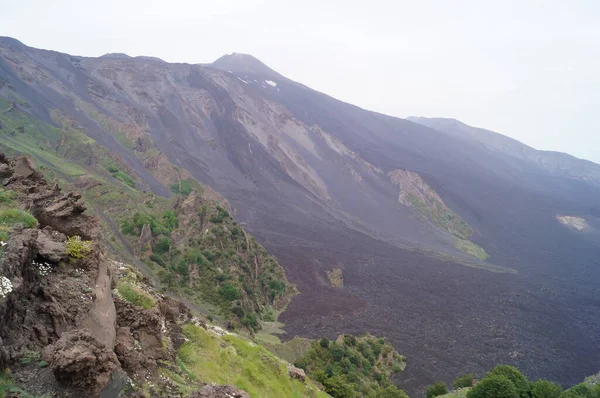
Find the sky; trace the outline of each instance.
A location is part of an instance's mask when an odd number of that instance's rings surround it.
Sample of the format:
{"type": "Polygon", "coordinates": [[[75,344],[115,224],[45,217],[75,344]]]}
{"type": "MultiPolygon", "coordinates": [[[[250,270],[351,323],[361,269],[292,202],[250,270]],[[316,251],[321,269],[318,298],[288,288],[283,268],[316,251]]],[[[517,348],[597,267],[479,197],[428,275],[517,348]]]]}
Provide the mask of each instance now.
{"type": "Polygon", "coordinates": [[[367,109],[399,117],[418,116],[455,118],[472,125],[496,131],[539,149],[562,151],[600,163],[600,0],[452,0],[341,1],[235,0],[190,1],[112,0],[97,1],[69,0],[0,0],[0,35],[13,37],[32,47],[50,49],[75,55],[96,56],[111,52],[155,56],[169,62],[208,63],[227,53],[238,52],[252,54],[283,75],[324,93],[367,109]]]}

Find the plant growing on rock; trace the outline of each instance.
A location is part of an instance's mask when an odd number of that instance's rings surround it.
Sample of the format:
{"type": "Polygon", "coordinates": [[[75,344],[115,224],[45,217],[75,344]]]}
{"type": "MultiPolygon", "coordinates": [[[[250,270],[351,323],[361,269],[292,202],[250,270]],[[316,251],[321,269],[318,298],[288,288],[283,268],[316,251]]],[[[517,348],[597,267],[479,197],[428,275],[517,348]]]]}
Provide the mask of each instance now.
{"type": "Polygon", "coordinates": [[[86,257],[92,250],[92,242],[83,240],[79,236],[75,235],[68,238],[65,244],[65,250],[66,254],[75,259],[80,259],[86,257]]]}

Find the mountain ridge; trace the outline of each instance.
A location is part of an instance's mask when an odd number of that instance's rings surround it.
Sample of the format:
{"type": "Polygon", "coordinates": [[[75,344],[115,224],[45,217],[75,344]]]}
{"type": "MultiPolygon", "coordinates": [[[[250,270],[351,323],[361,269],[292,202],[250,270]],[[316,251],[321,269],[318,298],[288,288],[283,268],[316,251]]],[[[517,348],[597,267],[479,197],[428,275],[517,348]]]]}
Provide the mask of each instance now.
{"type": "MultiPolygon", "coordinates": [[[[121,159],[113,178],[133,179],[135,191],[149,190],[166,197],[171,195],[170,185],[188,174],[226,197],[236,217],[278,259],[302,294],[295,296],[282,318],[290,334],[336,336],[340,331],[357,332],[375,329],[378,335],[388,335],[414,363],[402,375],[407,386],[417,389],[433,377],[448,377],[466,361],[476,358],[481,367],[491,367],[500,357],[522,366],[531,377],[546,376],[569,383],[598,370],[594,368],[597,319],[588,303],[594,300],[600,219],[597,184],[580,177],[556,175],[498,151],[483,150],[480,143],[460,139],[416,123],[364,110],[283,78],[246,73],[230,73],[210,66],[152,62],[142,59],[87,58],[17,46],[0,44],[0,93],[8,109],[13,102],[33,119],[59,126],[58,113],[68,115],[79,132],[121,159]],[[457,231],[490,256],[485,262],[476,258],[464,245],[458,246],[452,231],[457,231]],[[557,219],[584,219],[591,229],[579,233],[557,219]],[[343,288],[331,287],[328,272],[340,270],[343,288]],[[576,323],[569,325],[556,324],[556,316],[571,318],[576,310],[576,323]],[[426,199],[412,204],[402,192],[408,190],[426,199]],[[546,366],[527,364],[528,354],[544,359],[546,366]],[[433,343],[423,349],[414,335],[433,343]],[[522,329],[523,322],[533,323],[534,329],[522,329]],[[391,177],[406,176],[397,185],[391,177]],[[558,347],[550,353],[542,346],[558,347]],[[509,356],[514,350],[526,356],[509,356]],[[490,273],[489,269],[515,272],[490,273]]],[[[35,136],[45,149],[34,154],[40,159],[71,158],[83,164],[99,161],[80,157],[86,150],[63,153],[63,148],[44,134],[35,136]]],[[[0,143],[18,151],[17,143],[37,133],[35,122],[15,122],[1,130],[0,143]]]]}

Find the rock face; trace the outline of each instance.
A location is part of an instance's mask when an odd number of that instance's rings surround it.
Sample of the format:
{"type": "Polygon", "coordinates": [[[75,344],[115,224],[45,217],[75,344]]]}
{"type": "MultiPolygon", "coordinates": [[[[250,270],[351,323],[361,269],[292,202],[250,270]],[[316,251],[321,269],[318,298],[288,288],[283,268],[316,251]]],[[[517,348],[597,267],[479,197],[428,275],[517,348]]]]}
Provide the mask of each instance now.
{"type": "Polygon", "coordinates": [[[93,395],[99,395],[104,388],[108,385],[114,373],[120,369],[120,364],[114,352],[101,343],[86,328],[61,334],[61,338],[55,343],[46,347],[43,352],[42,358],[51,363],[51,368],[57,380],[64,384],[78,389],[91,391],[93,395]]]}

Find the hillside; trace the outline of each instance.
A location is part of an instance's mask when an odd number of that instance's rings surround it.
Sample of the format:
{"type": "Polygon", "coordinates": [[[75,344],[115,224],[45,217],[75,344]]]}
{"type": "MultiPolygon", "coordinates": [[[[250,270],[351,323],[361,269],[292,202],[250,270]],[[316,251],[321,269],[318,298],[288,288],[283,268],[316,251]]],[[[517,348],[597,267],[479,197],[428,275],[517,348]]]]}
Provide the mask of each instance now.
{"type": "MultiPolygon", "coordinates": [[[[346,385],[346,396],[338,393],[339,384],[324,380],[323,385],[312,382],[302,368],[313,378],[313,366],[320,366],[308,347],[297,350],[299,369],[253,341],[254,332],[262,325],[270,325],[260,308],[248,306],[254,302],[248,289],[235,308],[246,310],[245,317],[220,299],[216,301],[223,305],[221,315],[236,314],[247,329],[234,333],[236,325],[231,318],[227,323],[227,330],[214,324],[211,316],[204,316],[196,305],[188,305],[164,293],[168,283],[159,291],[134,267],[123,262],[118,252],[114,257],[104,251],[104,241],[114,240],[114,235],[101,232],[102,221],[87,214],[81,195],[75,192],[64,193],[56,183],[49,183],[28,157],[9,159],[0,153],[0,176],[4,188],[0,192],[0,344],[0,397],[12,398],[89,396],[94,397],[190,397],[194,398],[305,397],[326,397],[324,390],[334,397],[351,396],[368,396],[405,397],[404,393],[390,383],[389,376],[403,370],[404,360],[383,338],[343,335],[343,343],[331,343],[331,353],[338,345],[344,349],[330,361],[337,365],[330,376],[369,380],[361,390],[346,385]],[[353,363],[360,357],[364,363],[359,369],[353,363]],[[258,317],[254,324],[243,321],[249,317],[258,317]]],[[[216,225],[207,225],[195,231],[210,230],[228,223],[221,207],[209,220],[216,225]]],[[[259,280],[276,280],[271,273],[278,265],[271,259],[266,269],[256,268],[259,280]]],[[[201,275],[215,263],[215,258],[208,256],[200,265],[201,275]]],[[[153,228],[175,226],[174,222],[161,224],[156,221],[142,224],[153,228]]],[[[283,299],[271,290],[264,300],[270,303],[283,299]]],[[[205,298],[205,288],[190,284],[205,298]]],[[[261,251],[255,242],[247,246],[248,250],[261,251]]],[[[282,343],[270,343],[275,350],[283,348],[282,343]]],[[[185,263],[192,265],[197,263],[184,255],[185,263]]],[[[189,272],[187,283],[193,279],[189,272]]],[[[149,250],[158,251],[151,244],[149,250]]]]}
{"type": "Polygon", "coordinates": [[[452,379],[469,362],[481,371],[500,361],[517,364],[531,377],[546,377],[569,384],[594,371],[600,356],[595,312],[600,254],[597,165],[558,155],[540,165],[527,157],[473,139],[357,108],[287,79],[252,56],[241,54],[226,55],[211,65],[172,64],[149,57],[106,56],[90,58],[31,48],[11,38],[0,38],[0,95],[2,99],[0,143],[7,153],[29,153],[68,184],[83,186],[85,201],[113,232],[112,250],[129,253],[133,262],[150,276],[164,268],[160,276],[173,289],[185,294],[195,283],[206,290],[200,304],[215,317],[232,318],[234,324],[254,324],[251,315],[270,319],[293,296],[281,319],[290,338],[297,334],[313,338],[370,332],[387,338],[413,361],[397,382],[409,390],[420,390],[436,378],[452,379]],[[233,269],[227,271],[217,260],[209,273],[224,291],[212,291],[194,276],[214,247],[224,250],[233,269]],[[277,259],[300,294],[282,279],[281,270],[250,241],[245,243],[227,212],[277,259]],[[152,218],[159,222],[148,251],[135,237],[152,218]],[[215,236],[190,236],[187,223],[190,214],[190,225],[202,225],[209,217],[215,236]],[[178,270],[179,263],[189,255],[197,260],[196,267],[178,270]],[[160,228],[173,221],[171,211],[176,213],[179,225],[165,235],[160,228]],[[202,258],[181,249],[195,239],[202,258]],[[260,270],[269,270],[272,280],[257,280],[255,258],[260,270]],[[536,365],[526,360],[531,357],[541,358],[536,365]],[[191,187],[197,194],[180,195],[191,187]],[[141,256],[147,264],[135,262],[141,256]]]}

